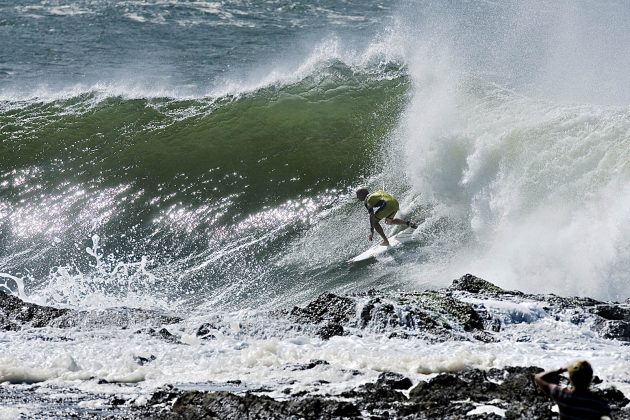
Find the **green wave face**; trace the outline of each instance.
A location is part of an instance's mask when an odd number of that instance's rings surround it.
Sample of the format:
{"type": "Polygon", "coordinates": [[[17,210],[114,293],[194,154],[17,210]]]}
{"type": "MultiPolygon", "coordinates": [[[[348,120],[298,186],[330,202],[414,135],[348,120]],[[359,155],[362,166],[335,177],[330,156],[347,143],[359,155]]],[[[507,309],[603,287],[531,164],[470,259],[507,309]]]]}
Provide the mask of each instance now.
{"type": "MultiPolygon", "coordinates": [[[[345,190],[370,174],[372,164],[405,105],[409,81],[400,69],[393,69],[390,77],[374,77],[335,63],[294,85],[269,87],[237,97],[209,98],[196,100],[100,98],[92,93],[49,103],[3,103],[0,118],[0,207],[2,236],[1,249],[5,270],[28,272],[35,278],[44,279],[50,270],[69,263],[84,271],[95,262],[85,258],[85,247],[92,247],[92,235],[99,235],[102,256],[96,264],[131,262],[148,255],[153,272],[180,279],[167,287],[199,289],[200,281],[210,294],[224,281],[252,271],[238,262],[249,261],[263,266],[270,256],[279,253],[292,235],[296,235],[345,195],[345,190]],[[236,243],[244,246],[237,252],[232,252],[220,262],[198,266],[213,253],[224,252],[236,243]]],[[[266,277],[258,267],[254,276],[266,277]]]]}

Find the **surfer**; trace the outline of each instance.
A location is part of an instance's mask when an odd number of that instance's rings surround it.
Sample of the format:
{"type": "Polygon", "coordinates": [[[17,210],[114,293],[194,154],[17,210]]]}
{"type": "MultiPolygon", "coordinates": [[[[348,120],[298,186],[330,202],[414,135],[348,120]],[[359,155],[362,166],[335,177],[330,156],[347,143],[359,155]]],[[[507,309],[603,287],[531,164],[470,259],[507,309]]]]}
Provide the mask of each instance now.
{"type": "Polygon", "coordinates": [[[364,202],[365,207],[368,211],[370,220],[370,233],[368,239],[372,242],[374,230],[382,237],[383,241],[380,245],[385,246],[390,246],[389,242],[380,224],[380,220],[385,219],[385,223],[389,225],[405,225],[414,229],[417,229],[417,224],[413,221],[394,218],[399,208],[399,202],[391,195],[384,191],[378,191],[371,193],[365,188],[356,189],[356,198],[360,201],[364,202]]]}
{"type": "Polygon", "coordinates": [[[593,371],[589,362],[585,361],[576,361],[567,367],[556,370],[538,373],[534,377],[535,382],[558,406],[560,415],[560,419],[598,419],[603,416],[611,417],[611,410],[608,404],[589,390],[593,375],[593,371]],[[568,371],[571,387],[562,387],[555,384],[553,378],[568,371]]]}

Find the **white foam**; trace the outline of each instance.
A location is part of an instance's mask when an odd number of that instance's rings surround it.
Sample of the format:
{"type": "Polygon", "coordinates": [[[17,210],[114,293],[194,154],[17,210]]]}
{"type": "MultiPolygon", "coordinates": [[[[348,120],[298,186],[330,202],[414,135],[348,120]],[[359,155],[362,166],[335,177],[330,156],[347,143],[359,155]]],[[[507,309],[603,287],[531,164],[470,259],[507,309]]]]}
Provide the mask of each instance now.
{"type": "Polygon", "coordinates": [[[495,414],[501,417],[505,417],[505,412],[506,410],[496,406],[492,405],[478,405],[476,408],[466,413],[466,416],[478,415],[489,414],[495,414]]]}
{"type": "Polygon", "coordinates": [[[0,406],[0,419],[11,419],[24,418],[28,418],[30,413],[31,413],[31,409],[27,406],[0,406]]]}
{"type": "MultiPolygon", "coordinates": [[[[422,339],[390,339],[367,330],[354,331],[350,328],[351,335],[336,336],[326,341],[289,329],[285,323],[254,311],[194,316],[183,323],[168,327],[187,344],[174,344],[159,338],[127,330],[82,328],[68,329],[45,328],[6,333],[3,342],[4,353],[0,361],[0,382],[25,383],[41,382],[58,387],[74,387],[84,392],[105,393],[121,392],[121,388],[111,384],[98,384],[99,379],[117,383],[136,384],[124,391],[137,398],[165,384],[181,384],[194,389],[211,383],[219,384],[237,380],[242,381],[242,390],[269,386],[272,396],[287,397],[281,391],[289,387],[292,392],[339,393],[376,379],[381,372],[392,371],[406,375],[415,383],[442,372],[456,372],[471,368],[487,369],[508,366],[539,366],[546,369],[558,368],[578,359],[589,359],[605,386],[614,385],[627,395],[630,391],[630,357],[623,342],[602,339],[596,336],[584,325],[574,325],[568,318],[530,317],[519,323],[506,323],[496,335],[502,340],[495,343],[472,341],[455,341],[432,343],[422,339]],[[215,338],[208,340],[197,338],[194,331],[205,321],[218,328],[211,331],[215,338]],[[296,368],[313,360],[323,360],[327,362],[305,370],[296,368]],[[140,366],[138,356],[150,360],[140,366]]],[[[493,304],[496,311],[514,312],[514,308],[493,304]]]]}

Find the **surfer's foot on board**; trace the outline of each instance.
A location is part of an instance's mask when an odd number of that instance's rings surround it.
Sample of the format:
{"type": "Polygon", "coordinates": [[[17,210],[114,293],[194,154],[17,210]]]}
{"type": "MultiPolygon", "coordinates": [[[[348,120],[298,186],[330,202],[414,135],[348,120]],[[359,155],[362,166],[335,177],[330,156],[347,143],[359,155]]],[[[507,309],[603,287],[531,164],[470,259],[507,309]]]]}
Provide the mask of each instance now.
{"type": "Polygon", "coordinates": [[[413,229],[416,229],[418,226],[416,222],[409,220],[411,221],[407,221],[406,224],[409,227],[413,229]]]}
{"type": "Polygon", "coordinates": [[[389,247],[390,245],[389,241],[385,240],[379,245],[384,246],[385,246],[389,247]]]}

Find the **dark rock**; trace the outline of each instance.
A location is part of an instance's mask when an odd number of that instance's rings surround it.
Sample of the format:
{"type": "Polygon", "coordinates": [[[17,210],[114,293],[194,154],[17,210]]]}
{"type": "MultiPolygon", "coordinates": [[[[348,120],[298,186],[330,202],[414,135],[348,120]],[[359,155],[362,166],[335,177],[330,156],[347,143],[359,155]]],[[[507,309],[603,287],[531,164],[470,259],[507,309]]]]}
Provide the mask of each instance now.
{"type": "Polygon", "coordinates": [[[474,331],[472,334],[473,338],[477,340],[486,343],[500,342],[498,341],[501,341],[492,334],[486,331],[474,331]]]}
{"type": "Polygon", "coordinates": [[[467,274],[453,281],[448,290],[454,290],[463,291],[476,294],[481,293],[492,295],[497,294],[503,294],[522,295],[522,292],[515,291],[513,292],[507,291],[483,279],[477,277],[471,274],[467,274]]]}
{"type": "Polygon", "coordinates": [[[598,389],[593,389],[593,391],[603,399],[608,402],[611,407],[618,408],[627,407],[630,401],[622,392],[613,387],[602,390],[598,389]]]}
{"type": "Polygon", "coordinates": [[[171,333],[165,328],[161,328],[161,329],[157,331],[153,328],[144,328],[146,329],[137,330],[134,334],[147,334],[152,336],[161,338],[168,342],[176,344],[183,344],[178,337],[171,333]]]}
{"type": "Polygon", "coordinates": [[[24,324],[37,328],[46,326],[56,319],[71,312],[69,309],[61,309],[24,302],[20,299],[12,295],[4,293],[0,289],[0,323],[8,327],[8,329],[15,330],[20,326],[24,324]]]}
{"type": "Polygon", "coordinates": [[[630,308],[627,308],[616,305],[598,305],[594,307],[588,311],[607,320],[630,321],[630,308]]]}
{"type": "Polygon", "coordinates": [[[179,393],[175,391],[174,387],[171,385],[166,385],[160,389],[153,393],[153,394],[148,402],[148,407],[167,405],[171,405],[179,395],[179,393]]]}
{"type": "Polygon", "coordinates": [[[360,326],[363,328],[369,327],[381,331],[389,327],[403,325],[403,322],[400,320],[393,304],[388,302],[384,302],[379,298],[368,301],[362,308],[360,316],[360,326]]]}
{"type": "Polygon", "coordinates": [[[360,412],[354,404],[348,402],[327,400],[319,398],[306,398],[301,400],[277,401],[269,397],[247,394],[240,396],[225,392],[203,393],[194,391],[185,393],[176,399],[171,411],[180,419],[237,419],[241,418],[262,419],[305,418],[313,419],[345,417],[360,417],[360,412]]]}
{"type": "Polygon", "coordinates": [[[148,358],[140,356],[134,356],[134,360],[138,365],[143,366],[155,360],[157,356],[151,355],[148,358]]]}
{"type": "MultiPolygon", "coordinates": [[[[370,410],[379,409],[386,409],[392,406],[390,403],[399,402],[407,402],[407,397],[403,394],[392,387],[383,383],[377,383],[366,383],[354,390],[354,398],[359,399],[363,405],[368,405],[370,410]]],[[[353,395],[351,393],[344,395],[353,395]]]]}
{"type": "Polygon", "coordinates": [[[196,333],[196,336],[202,339],[207,340],[213,340],[217,338],[214,334],[210,333],[215,329],[213,325],[208,323],[203,323],[198,329],[196,333]]]}
{"type": "Polygon", "coordinates": [[[531,299],[542,301],[546,301],[551,304],[556,311],[561,310],[573,308],[578,308],[580,309],[588,307],[593,307],[605,303],[591,298],[585,297],[560,297],[552,294],[550,295],[528,295],[531,299]]]}
{"type": "Polygon", "coordinates": [[[455,321],[463,327],[464,331],[481,330],[485,329],[483,320],[472,305],[458,300],[450,296],[446,296],[437,292],[425,292],[420,295],[420,299],[425,308],[431,309],[455,321]]]}
{"type": "Polygon", "coordinates": [[[337,324],[345,323],[354,317],[356,310],[356,305],[353,299],[346,297],[341,297],[331,293],[326,293],[321,295],[314,301],[310,303],[303,309],[296,307],[291,311],[290,316],[295,322],[315,324],[318,324],[324,321],[328,321],[337,324]]]}
{"type": "Polygon", "coordinates": [[[157,333],[156,335],[162,338],[167,341],[178,344],[182,344],[178,337],[171,333],[165,328],[161,328],[157,333]]]}
{"type": "Polygon", "coordinates": [[[329,365],[328,361],[322,360],[311,360],[308,364],[303,364],[293,365],[289,367],[291,371],[309,370],[321,365],[329,365]]]}
{"type": "Polygon", "coordinates": [[[593,325],[594,330],[600,334],[603,338],[619,340],[624,341],[630,341],[630,321],[620,320],[608,320],[601,318],[596,319],[593,325]]]}
{"type": "Polygon", "coordinates": [[[410,391],[409,398],[415,401],[431,402],[441,405],[448,404],[449,401],[461,401],[471,398],[477,401],[487,401],[491,392],[495,392],[498,386],[495,383],[488,381],[484,372],[479,370],[473,370],[458,374],[441,374],[427,382],[420,383],[410,391]]]}
{"type": "Polygon", "coordinates": [[[317,330],[317,335],[324,340],[327,340],[334,336],[340,336],[344,334],[344,328],[340,324],[332,323],[328,323],[317,330]]]}
{"type": "Polygon", "coordinates": [[[376,383],[377,385],[389,387],[396,390],[405,390],[411,388],[412,384],[410,379],[400,374],[392,372],[384,372],[380,374],[376,383]]]}
{"type": "Polygon", "coordinates": [[[107,325],[115,326],[125,329],[132,325],[145,325],[150,321],[160,325],[181,322],[181,318],[135,308],[111,308],[103,310],[87,311],[77,311],[69,309],[62,309],[25,302],[14,296],[3,293],[0,288],[0,329],[17,331],[25,326],[38,328],[48,326],[59,328],[71,328],[79,326],[88,327],[107,325]]]}
{"type": "Polygon", "coordinates": [[[21,329],[20,325],[17,324],[12,322],[8,322],[0,326],[0,330],[7,331],[17,331],[21,330],[21,329]]]}
{"type": "Polygon", "coordinates": [[[404,332],[393,332],[388,335],[389,340],[390,339],[396,338],[403,339],[409,339],[410,335],[404,332]]]}
{"type": "Polygon", "coordinates": [[[630,309],[618,305],[600,304],[588,309],[590,310],[588,312],[593,314],[597,317],[593,325],[596,332],[597,332],[604,338],[626,341],[630,341],[630,309]]]}
{"type": "MultiPolygon", "coordinates": [[[[150,400],[145,417],[176,419],[226,419],[239,418],[262,419],[327,419],[349,417],[358,417],[376,419],[402,418],[417,419],[493,419],[501,418],[493,414],[471,416],[467,414],[480,404],[490,404],[505,410],[505,419],[553,419],[552,400],[536,387],[532,379],[534,374],[543,370],[536,367],[510,367],[503,369],[493,369],[486,371],[475,369],[439,375],[427,382],[422,382],[411,390],[409,399],[396,389],[403,389],[409,385],[408,379],[399,374],[388,372],[381,374],[376,382],[364,384],[354,389],[335,396],[309,396],[305,390],[292,394],[290,388],[283,390],[289,401],[278,401],[266,396],[259,396],[248,393],[241,396],[225,392],[173,392],[172,388],[159,391],[150,400]],[[351,402],[340,402],[339,398],[354,400],[351,402]]],[[[629,419],[628,412],[624,411],[629,402],[622,393],[613,388],[593,390],[612,406],[614,418],[629,419]]]]}

